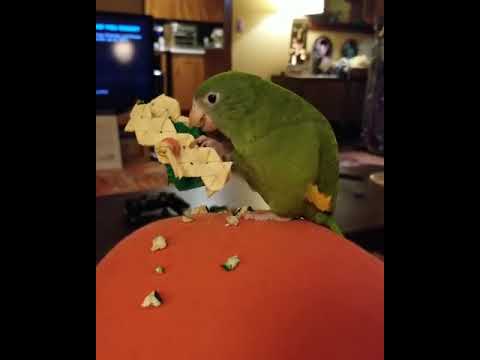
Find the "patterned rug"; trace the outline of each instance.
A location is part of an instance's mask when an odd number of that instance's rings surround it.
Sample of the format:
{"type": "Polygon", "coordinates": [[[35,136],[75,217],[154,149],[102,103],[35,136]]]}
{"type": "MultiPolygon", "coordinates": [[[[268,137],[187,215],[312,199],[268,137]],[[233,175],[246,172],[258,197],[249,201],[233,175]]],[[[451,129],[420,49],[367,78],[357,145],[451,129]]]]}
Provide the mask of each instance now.
{"type": "Polygon", "coordinates": [[[156,162],[146,162],[141,164],[127,165],[121,170],[104,170],[96,172],[96,197],[123,193],[127,193],[154,190],[158,190],[166,187],[168,183],[166,171],[164,166],[156,162]]]}

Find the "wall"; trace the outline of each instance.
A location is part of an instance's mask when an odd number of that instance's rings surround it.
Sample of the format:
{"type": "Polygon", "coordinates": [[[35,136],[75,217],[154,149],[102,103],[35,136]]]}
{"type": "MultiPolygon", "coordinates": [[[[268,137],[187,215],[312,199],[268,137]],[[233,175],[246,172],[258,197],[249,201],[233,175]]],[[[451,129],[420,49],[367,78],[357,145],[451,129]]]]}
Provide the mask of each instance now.
{"type": "Polygon", "coordinates": [[[144,13],[144,0],[96,0],[96,10],[98,11],[121,12],[125,13],[142,14],[144,13]]]}
{"type": "Polygon", "coordinates": [[[268,0],[233,0],[232,48],[232,69],[252,73],[258,75],[264,78],[269,78],[272,74],[279,73],[284,70],[288,60],[288,51],[292,19],[275,13],[269,5],[268,0]],[[238,19],[242,19],[245,25],[243,34],[236,31],[236,24],[238,19]]]}
{"type": "Polygon", "coordinates": [[[328,8],[329,12],[335,13],[339,12],[340,13],[339,20],[341,22],[350,22],[351,5],[348,1],[344,0],[327,0],[325,4],[327,5],[324,5],[328,8]]]}
{"type": "MultiPolygon", "coordinates": [[[[233,0],[232,48],[232,69],[252,73],[269,80],[271,75],[278,74],[285,70],[288,60],[288,52],[292,20],[296,17],[292,14],[276,12],[272,4],[272,0],[233,0]],[[243,33],[237,33],[236,28],[237,19],[243,19],[245,27],[243,33]]],[[[340,55],[340,48],[345,40],[353,38],[359,42],[372,40],[372,36],[365,34],[356,34],[333,32],[329,31],[315,32],[310,31],[307,38],[307,48],[309,52],[316,37],[320,35],[326,35],[331,39],[334,45],[333,59],[338,59],[340,55]]]]}

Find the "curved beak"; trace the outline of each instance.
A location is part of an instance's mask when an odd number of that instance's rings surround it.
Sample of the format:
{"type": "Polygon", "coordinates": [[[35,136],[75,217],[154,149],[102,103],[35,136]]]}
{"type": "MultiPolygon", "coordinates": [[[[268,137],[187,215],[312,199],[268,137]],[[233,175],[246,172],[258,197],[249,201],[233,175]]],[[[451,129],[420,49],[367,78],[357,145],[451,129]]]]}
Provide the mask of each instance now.
{"type": "Polygon", "coordinates": [[[191,127],[201,127],[202,125],[204,113],[202,109],[198,106],[198,105],[194,98],[192,102],[192,107],[189,114],[189,123],[191,127]]]}
{"type": "Polygon", "coordinates": [[[205,132],[211,132],[216,130],[216,127],[212,120],[203,110],[198,104],[194,98],[192,102],[192,107],[189,114],[189,125],[192,127],[196,127],[200,128],[205,132]]]}

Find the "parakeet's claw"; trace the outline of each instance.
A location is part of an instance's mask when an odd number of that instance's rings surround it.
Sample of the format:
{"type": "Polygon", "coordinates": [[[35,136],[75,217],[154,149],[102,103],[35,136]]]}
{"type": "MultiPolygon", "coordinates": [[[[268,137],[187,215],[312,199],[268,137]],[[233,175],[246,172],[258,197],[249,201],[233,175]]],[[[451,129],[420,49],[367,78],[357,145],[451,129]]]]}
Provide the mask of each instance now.
{"type": "Polygon", "coordinates": [[[209,147],[215,149],[215,150],[222,159],[226,161],[229,160],[229,157],[232,150],[229,145],[230,144],[225,143],[204,135],[203,135],[195,139],[195,144],[196,144],[201,147],[209,147]]]}
{"type": "Polygon", "coordinates": [[[197,137],[194,142],[189,146],[194,147],[195,145],[198,146],[203,146],[203,144],[210,138],[204,135],[200,135],[202,136],[197,137]]]}
{"type": "Polygon", "coordinates": [[[340,228],[336,223],[335,221],[330,221],[332,222],[327,223],[327,225],[332,231],[341,236],[344,237],[344,236],[340,228]]]}
{"type": "Polygon", "coordinates": [[[327,227],[334,232],[343,237],[343,234],[340,228],[331,214],[328,214],[320,212],[315,212],[312,214],[307,214],[309,219],[316,223],[320,225],[323,225],[327,227]]]}
{"type": "Polygon", "coordinates": [[[278,221],[282,222],[291,220],[290,218],[282,217],[278,216],[272,212],[268,211],[259,212],[261,211],[257,211],[253,212],[248,212],[242,215],[243,219],[247,219],[259,221],[278,221]]]}

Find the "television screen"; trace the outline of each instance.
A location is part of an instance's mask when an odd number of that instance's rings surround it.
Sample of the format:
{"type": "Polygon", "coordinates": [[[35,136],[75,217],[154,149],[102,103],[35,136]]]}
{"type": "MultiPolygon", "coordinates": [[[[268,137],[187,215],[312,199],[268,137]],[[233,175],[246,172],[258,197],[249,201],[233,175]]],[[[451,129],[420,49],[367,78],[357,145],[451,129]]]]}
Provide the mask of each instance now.
{"type": "Polygon", "coordinates": [[[130,109],[137,100],[150,101],[154,94],[153,55],[153,21],[151,17],[139,15],[104,13],[96,12],[96,112],[113,112],[118,113],[130,109]]]}

